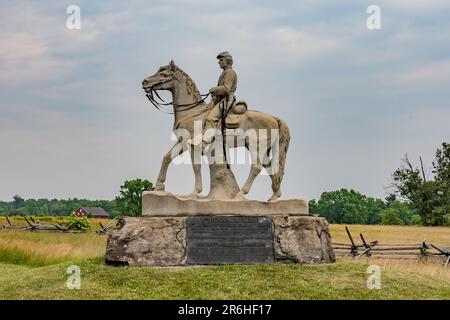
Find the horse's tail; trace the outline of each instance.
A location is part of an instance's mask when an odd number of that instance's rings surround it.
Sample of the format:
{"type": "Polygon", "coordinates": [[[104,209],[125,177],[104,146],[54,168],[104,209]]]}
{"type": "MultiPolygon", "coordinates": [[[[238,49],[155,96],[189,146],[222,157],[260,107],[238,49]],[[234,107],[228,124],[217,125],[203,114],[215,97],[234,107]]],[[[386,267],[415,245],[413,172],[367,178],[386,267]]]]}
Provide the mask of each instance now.
{"type": "Polygon", "coordinates": [[[275,166],[274,174],[273,172],[272,186],[272,190],[275,192],[279,191],[284,174],[286,158],[290,141],[290,132],[288,127],[286,123],[280,119],[276,118],[278,125],[279,135],[278,146],[278,162],[275,166]]]}

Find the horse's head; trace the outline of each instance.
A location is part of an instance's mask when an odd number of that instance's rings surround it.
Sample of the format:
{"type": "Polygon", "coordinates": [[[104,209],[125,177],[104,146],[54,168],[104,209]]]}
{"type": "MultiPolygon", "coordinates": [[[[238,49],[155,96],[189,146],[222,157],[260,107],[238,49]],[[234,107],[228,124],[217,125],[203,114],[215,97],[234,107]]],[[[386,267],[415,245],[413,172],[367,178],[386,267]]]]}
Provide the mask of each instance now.
{"type": "Polygon", "coordinates": [[[174,87],[177,80],[177,73],[179,70],[175,64],[173,60],[168,64],[170,65],[162,66],[153,74],[146,78],[142,82],[142,86],[146,93],[150,93],[153,90],[170,90],[174,87]]]}

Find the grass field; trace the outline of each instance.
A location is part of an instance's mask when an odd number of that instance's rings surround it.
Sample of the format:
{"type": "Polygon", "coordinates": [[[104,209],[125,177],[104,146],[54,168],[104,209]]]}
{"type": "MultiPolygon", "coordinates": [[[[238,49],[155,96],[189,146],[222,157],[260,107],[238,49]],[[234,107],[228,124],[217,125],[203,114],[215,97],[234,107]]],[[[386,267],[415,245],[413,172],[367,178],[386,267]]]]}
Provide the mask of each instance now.
{"type": "MultiPolygon", "coordinates": [[[[0,299],[450,299],[450,268],[445,269],[438,263],[418,263],[414,261],[399,261],[340,258],[337,263],[324,265],[243,265],[178,268],[137,268],[104,266],[102,259],[107,239],[94,233],[78,234],[69,234],[45,232],[25,232],[0,230],[0,299]],[[367,267],[371,264],[381,265],[381,290],[369,290],[366,285],[367,277],[367,267]],[[81,290],[66,289],[67,267],[74,264],[81,267],[81,290]]],[[[450,248],[450,228],[370,226],[350,225],[350,229],[356,237],[361,231],[368,241],[376,240],[389,243],[419,243],[424,240],[450,248]]],[[[331,224],[330,228],[334,242],[348,242],[344,226],[331,224]]]]}
{"type": "MultiPolygon", "coordinates": [[[[377,240],[381,243],[394,244],[419,244],[424,241],[445,247],[450,247],[450,227],[430,227],[408,226],[394,226],[372,225],[347,225],[355,241],[361,243],[359,236],[360,232],[368,242],[377,240]]],[[[331,224],[330,227],[333,242],[350,243],[344,225],[331,224]]]]}

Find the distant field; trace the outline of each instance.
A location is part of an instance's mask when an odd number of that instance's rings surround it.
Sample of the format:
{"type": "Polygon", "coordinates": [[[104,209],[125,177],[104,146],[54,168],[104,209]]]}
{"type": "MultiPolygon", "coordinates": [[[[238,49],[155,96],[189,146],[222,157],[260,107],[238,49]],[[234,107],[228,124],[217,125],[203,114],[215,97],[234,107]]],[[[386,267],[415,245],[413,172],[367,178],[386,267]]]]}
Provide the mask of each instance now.
{"type": "Polygon", "coordinates": [[[106,244],[106,237],[91,233],[76,234],[56,232],[5,231],[0,231],[0,262],[4,262],[30,266],[44,266],[64,262],[66,261],[100,257],[104,255],[106,244]]]}
{"type": "MultiPolygon", "coordinates": [[[[346,225],[330,224],[330,231],[332,236],[333,242],[339,242],[350,243],[345,229],[345,225],[349,228],[356,241],[360,243],[359,233],[362,233],[367,241],[371,241],[378,240],[379,242],[397,244],[417,244],[423,241],[440,245],[450,247],[450,227],[434,227],[412,226],[395,226],[373,225],[346,225]]],[[[91,219],[91,231],[100,229],[100,223],[104,226],[112,220],[100,219],[91,219]]],[[[23,217],[9,217],[12,223],[20,227],[28,226],[23,217]]],[[[34,217],[35,221],[39,221],[42,223],[56,223],[59,217],[34,217]]],[[[0,225],[6,225],[7,223],[4,217],[0,217],[0,225]]]]}
{"type": "MultiPolygon", "coordinates": [[[[62,218],[68,218],[65,216],[37,216],[33,217],[36,223],[40,223],[44,224],[49,223],[58,223],[58,220],[62,218]]],[[[17,227],[24,227],[28,226],[27,222],[25,221],[24,217],[17,216],[9,217],[10,222],[17,227]]],[[[100,222],[103,226],[112,220],[104,219],[90,219],[91,225],[91,230],[96,230],[100,229],[100,222]]],[[[8,225],[6,218],[0,215],[0,225],[8,225]]]]}
{"type": "Polygon", "coordinates": [[[359,234],[362,233],[367,242],[378,240],[380,243],[397,244],[418,244],[424,241],[445,247],[450,247],[450,227],[430,227],[408,226],[394,226],[372,225],[344,225],[330,224],[330,230],[333,242],[350,243],[349,239],[345,230],[345,226],[348,227],[355,241],[361,243],[359,234]]]}
{"type": "MultiPolygon", "coordinates": [[[[204,299],[450,299],[450,267],[446,271],[439,263],[418,263],[414,261],[397,261],[366,259],[339,258],[337,264],[323,265],[282,265],[222,266],[182,268],[136,268],[103,266],[103,257],[106,244],[106,236],[100,236],[94,233],[72,234],[53,232],[35,232],[0,230],[0,299],[62,299],[204,299]],[[82,290],[70,290],[65,288],[66,270],[70,264],[80,265],[82,275],[82,290]],[[371,263],[382,267],[382,290],[369,290],[366,286],[367,275],[366,270],[371,263]]],[[[375,240],[388,243],[419,243],[424,240],[440,245],[450,247],[450,228],[348,225],[355,239],[361,231],[369,242],[375,240]]],[[[343,225],[330,225],[333,242],[349,242],[343,225]]]]}

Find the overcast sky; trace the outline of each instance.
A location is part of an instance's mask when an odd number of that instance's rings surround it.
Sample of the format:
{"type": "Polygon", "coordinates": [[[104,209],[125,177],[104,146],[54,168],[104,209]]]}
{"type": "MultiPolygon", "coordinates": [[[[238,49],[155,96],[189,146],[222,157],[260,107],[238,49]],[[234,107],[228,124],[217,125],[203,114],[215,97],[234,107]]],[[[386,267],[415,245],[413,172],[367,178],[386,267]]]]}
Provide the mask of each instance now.
{"type": "MultiPolygon", "coordinates": [[[[113,199],[125,179],[144,178],[155,182],[162,157],[171,145],[172,116],[159,112],[148,103],[141,88],[141,80],[172,59],[193,78],[202,94],[216,83],[221,71],[217,65],[216,54],[226,50],[233,55],[235,69],[238,75],[237,98],[246,100],[251,108],[279,116],[288,123],[292,136],[282,190],[284,198],[318,198],[322,192],[344,187],[354,189],[373,197],[384,197],[393,171],[401,165],[401,158],[406,152],[415,163],[422,154],[429,172],[435,150],[450,137],[450,0],[308,1],[179,0],[175,1],[1,1],[0,22],[0,200],[11,200],[16,193],[26,198],[66,198],[113,199]],[[81,30],[66,29],[67,8],[71,3],[81,7],[81,30]],[[372,3],[381,8],[381,31],[366,28],[367,8],[372,3]]],[[[166,188],[173,193],[191,193],[194,181],[191,165],[170,166],[166,188]]],[[[269,176],[259,176],[249,198],[266,199],[271,195],[269,176]]],[[[240,183],[244,183],[250,165],[232,166],[240,183]]],[[[205,193],[209,189],[208,167],[204,166],[205,193]]]]}

